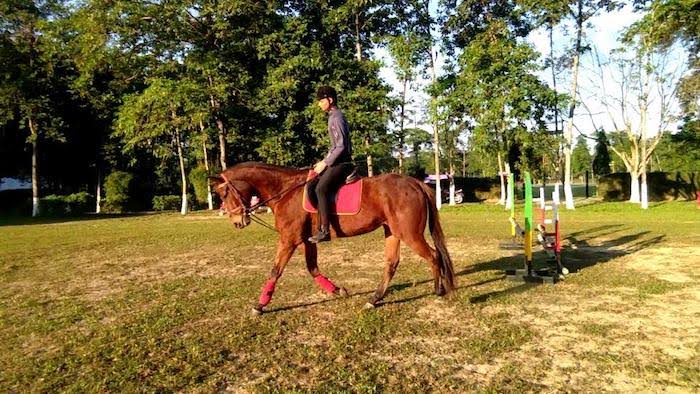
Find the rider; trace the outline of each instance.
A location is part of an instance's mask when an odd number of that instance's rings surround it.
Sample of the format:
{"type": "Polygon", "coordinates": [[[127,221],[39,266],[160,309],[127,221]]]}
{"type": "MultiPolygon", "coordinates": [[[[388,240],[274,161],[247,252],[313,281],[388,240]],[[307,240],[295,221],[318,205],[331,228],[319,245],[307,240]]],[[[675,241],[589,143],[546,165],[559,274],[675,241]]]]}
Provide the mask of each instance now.
{"type": "Polygon", "coordinates": [[[328,123],[328,130],[331,142],[331,148],[324,159],[315,164],[314,171],[319,175],[307,184],[307,194],[317,206],[318,212],[318,232],[307,240],[314,243],[330,241],[329,218],[329,207],[331,195],[339,189],[353,169],[352,163],[352,149],[348,124],[343,114],[337,107],[337,94],[334,88],[327,86],[323,86],[318,89],[317,94],[318,105],[321,110],[329,114],[328,123]]]}

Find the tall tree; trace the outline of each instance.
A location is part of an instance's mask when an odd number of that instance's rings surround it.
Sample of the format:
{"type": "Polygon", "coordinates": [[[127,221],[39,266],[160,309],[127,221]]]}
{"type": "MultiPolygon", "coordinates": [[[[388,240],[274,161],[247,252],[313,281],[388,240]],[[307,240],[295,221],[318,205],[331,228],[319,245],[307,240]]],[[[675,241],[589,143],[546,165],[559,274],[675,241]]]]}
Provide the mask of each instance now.
{"type": "Polygon", "coordinates": [[[623,6],[620,2],[613,0],[574,0],[569,6],[569,15],[575,24],[575,37],[572,50],[571,83],[570,95],[571,99],[568,114],[568,118],[564,134],[564,157],[565,161],[564,174],[564,185],[565,203],[567,209],[574,209],[573,193],[571,187],[571,175],[572,171],[571,162],[571,156],[573,145],[574,114],[576,109],[577,99],[580,58],[583,53],[588,47],[584,45],[584,30],[586,22],[601,11],[610,11],[623,6]]]}
{"type": "Polygon", "coordinates": [[[406,24],[408,31],[402,34],[388,38],[388,47],[394,61],[394,70],[401,84],[402,88],[400,99],[399,127],[397,135],[399,170],[400,175],[404,172],[404,159],[405,127],[407,115],[407,107],[408,103],[407,94],[410,88],[410,85],[415,78],[417,73],[417,68],[420,64],[421,54],[426,52],[425,46],[428,42],[425,37],[422,37],[417,29],[412,28],[411,24],[406,24]]]}
{"type": "Polygon", "coordinates": [[[515,171],[518,155],[507,154],[522,151],[519,147],[527,147],[533,142],[528,133],[545,129],[553,105],[554,93],[533,74],[540,69],[536,63],[537,55],[533,49],[520,41],[531,30],[526,17],[517,10],[515,2],[498,2],[462,1],[455,14],[447,22],[445,29],[452,46],[462,50],[457,59],[456,84],[453,103],[456,107],[455,111],[460,111],[474,123],[471,139],[473,147],[482,147],[499,159],[499,173],[515,171]],[[510,158],[505,171],[500,163],[506,155],[510,158]]]}
{"type": "Polygon", "coordinates": [[[573,176],[578,177],[582,176],[591,169],[592,161],[592,157],[588,148],[587,143],[587,139],[584,135],[579,135],[575,146],[572,153],[572,172],[573,176]]]}
{"type": "Polygon", "coordinates": [[[684,69],[669,70],[668,51],[658,51],[648,45],[644,35],[639,35],[634,41],[630,42],[631,48],[627,47],[615,52],[613,62],[605,65],[596,55],[600,91],[599,100],[605,108],[617,135],[624,134],[628,142],[626,150],[617,149],[614,143],[610,148],[620,157],[631,177],[631,185],[630,202],[641,203],[643,210],[648,207],[646,175],[646,169],[656,147],[671,123],[678,119],[675,91],[684,69]],[[609,89],[610,81],[617,81],[617,85],[609,89]]]}
{"type": "Polygon", "coordinates": [[[62,1],[15,1],[3,2],[0,9],[0,125],[15,120],[20,128],[28,131],[27,143],[31,144],[32,216],[39,215],[40,178],[39,165],[40,142],[50,140],[64,140],[61,131],[62,120],[56,108],[55,94],[64,84],[59,78],[58,70],[65,66],[66,59],[62,57],[60,46],[56,42],[58,31],[56,22],[61,20],[64,9],[62,1]]]}
{"type": "Polygon", "coordinates": [[[180,171],[182,197],[181,202],[181,214],[185,215],[188,209],[185,149],[190,145],[190,140],[195,131],[201,117],[199,109],[206,105],[206,99],[201,89],[190,81],[185,79],[177,81],[168,79],[157,78],[150,81],[149,87],[139,94],[134,94],[127,97],[119,112],[115,134],[124,140],[126,150],[131,151],[138,147],[144,147],[157,157],[164,159],[176,155],[180,171]]]}
{"type": "Polygon", "coordinates": [[[592,169],[594,176],[599,177],[610,173],[611,157],[608,148],[609,143],[606,134],[603,130],[598,130],[595,137],[596,143],[594,148],[594,152],[592,164],[592,169]]]}

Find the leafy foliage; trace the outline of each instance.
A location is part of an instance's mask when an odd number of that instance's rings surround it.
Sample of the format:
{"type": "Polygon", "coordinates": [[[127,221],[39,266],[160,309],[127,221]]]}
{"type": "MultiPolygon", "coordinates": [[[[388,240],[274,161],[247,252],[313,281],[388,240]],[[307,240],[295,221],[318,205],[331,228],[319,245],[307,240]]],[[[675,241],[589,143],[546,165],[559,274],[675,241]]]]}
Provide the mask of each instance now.
{"type": "Polygon", "coordinates": [[[105,192],[106,196],[105,209],[106,212],[113,212],[117,213],[127,211],[129,208],[131,197],[132,182],[134,178],[132,174],[122,171],[114,171],[105,178],[105,192]]]}

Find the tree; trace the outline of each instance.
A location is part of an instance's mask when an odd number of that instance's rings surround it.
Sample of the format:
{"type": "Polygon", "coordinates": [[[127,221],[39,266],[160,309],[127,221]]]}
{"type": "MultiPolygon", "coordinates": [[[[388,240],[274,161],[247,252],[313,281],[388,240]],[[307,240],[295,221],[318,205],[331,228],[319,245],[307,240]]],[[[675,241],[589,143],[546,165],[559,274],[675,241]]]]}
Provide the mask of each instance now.
{"type": "Polygon", "coordinates": [[[623,150],[616,148],[614,143],[610,147],[623,162],[631,177],[631,185],[630,202],[640,203],[643,209],[648,208],[646,170],[653,153],[660,140],[668,130],[669,124],[679,117],[675,112],[676,91],[683,69],[669,70],[668,58],[669,52],[663,50],[659,51],[648,45],[644,35],[640,35],[630,42],[631,48],[622,49],[615,51],[613,60],[605,65],[596,54],[600,92],[598,96],[608,115],[617,135],[623,134],[627,140],[627,149],[623,150]],[[618,82],[612,89],[608,89],[609,81],[618,82]]]}
{"type": "Polygon", "coordinates": [[[394,60],[394,69],[396,74],[402,85],[402,89],[400,101],[399,126],[397,137],[399,169],[401,175],[404,171],[404,165],[403,161],[404,155],[406,113],[407,99],[407,93],[410,87],[410,83],[414,80],[421,58],[421,54],[426,52],[425,46],[428,41],[426,37],[422,37],[409,23],[405,28],[409,30],[402,34],[388,38],[388,48],[394,60]]]}
{"type": "Polygon", "coordinates": [[[18,1],[0,4],[0,124],[7,124],[12,121],[16,121],[20,129],[28,130],[27,143],[31,144],[32,156],[31,172],[32,184],[32,216],[39,215],[39,193],[40,187],[39,164],[40,142],[49,140],[64,141],[61,131],[63,122],[56,108],[56,93],[64,83],[59,80],[60,69],[65,66],[66,59],[61,56],[61,46],[56,42],[61,33],[57,21],[61,19],[63,8],[63,1],[18,1]]]}
{"type": "Polygon", "coordinates": [[[571,157],[573,142],[573,120],[577,102],[577,93],[580,57],[588,47],[583,45],[583,39],[585,23],[600,11],[603,10],[609,11],[621,7],[621,3],[613,0],[576,0],[569,5],[569,14],[575,23],[576,35],[573,47],[572,75],[570,95],[571,101],[569,109],[568,118],[564,134],[564,153],[565,163],[564,176],[565,180],[564,183],[565,203],[567,209],[574,209],[573,195],[571,187],[571,176],[572,172],[571,163],[571,157]]]}
{"type": "MultiPolygon", "coordinates": [[[[553,106],[555,94],[533,74],[540,69],[536,62],[537,54],[532,48],[518,40],[529,32],[529,24],[517,11],[515,3],[465,1],[460,4],[456,15],[447,22],[446,27],[450,29],[452,45],[463,50],[457,59],[453,106],[455,111],[474,124],[470,141],[472,146],[483,149],[498,158],[500,174],[515,171],[519,155],[510,155],[511,160],[503,166],[503,157],[510,152],[532,151],[535,141],[532,137],[541,135],[536,131],[544,131],[553,106]]],[[[505,200],[504,192],[501,201],[505,200]]]]}
{"type": "Polygon", "coordinates": [[[608,148],[609,143],[606,135],[604,131],[598,129],[595,136],[596,143],[594,148],[594,152],[592,164],[592,169],[594,176],[599,177],[610,173],[611,160],[608,148]]]}
{"type": "Polygon", "coordinates": [[[579,135],[575,146],[572,153],[572,170],[573,176],[578,177],[582,176],[591,169],[592,162],[592,158],[587,145],[587,139],[584,135],[579,135]]]}
{"type": "Polygon", "coordinates": [[[150,81],[149,86],[141,93],[127,96],[119,112],[116,128],[115,135],[122,138],[125,144],[125,150],[130,151],[137,147],[144,147],[158,158],[166,159],[175,153],[178,160],[180,170],[182,199],[181,214],[185,215],[187,211],[187,181],[184,148],[189,145],[190,136],[201,118],[198,114],[198,110],[206,105],[206,97],[197,85],[186,79],[177,81],[168,79],[157,78],[150,81]]]}

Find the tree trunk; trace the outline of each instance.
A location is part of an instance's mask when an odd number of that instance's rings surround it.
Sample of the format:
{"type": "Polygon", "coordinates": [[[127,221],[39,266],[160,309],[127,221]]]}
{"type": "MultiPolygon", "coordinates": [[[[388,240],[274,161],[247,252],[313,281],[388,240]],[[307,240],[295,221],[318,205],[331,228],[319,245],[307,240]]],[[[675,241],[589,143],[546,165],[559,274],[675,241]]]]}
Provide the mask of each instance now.
{"type": "Polygon", "coordinates": [[[175,132],[175,140],[177,147],[177,151],[181,176],[182,193],[181,206],[181,214],[186,216],[187,212],[187,184],[185,166],[184,158],[181,141],[180,140],[180,134],[177,129],[175,132]]]}
{"type": "Polygon", "coordinates": [[[648,194],[647,177],[647,173],[645,169],[642,169],[641,176],[641,194],[640,198],[641,202],[641,208],[644,209],[648,209],[648,194]]]}
{"type": "Polygon", "coordinates": [[[403,86],[401,106],[400,124],[399,141],[398,157],[399,165],[399,174],[403,174],[403,161],[404,157],[403,152],[405,135],[404,137],[405,112],[406,98],[407,88],[407,84],[408,80],[404,78],[403,82],[403,86]]]}
{"type": "Polygon", "coordinates": [[[39,186],[38,163],[38,132],[36,128],[36,125],[31,117],[29,117],[28,122],[31,136],[32,150],[32,217],[36,217],[40,214],[39,199],[39,186]]]}
{"type": "Polygon", "coordinates": [[[96,212],[98,215],[101,211],[101,171],[99,167],[99,163],[97,163],[97,173],[96,194],[96,212]]]}
{"type": "MultiPolygon", "coordinates": [[[[203,157],[204,164],[207,175],[210,175],[210,169],[208,160],[207,141],[207,137],[203,123],[203,122],[200,118],[200,129],[202,133],[202,137],[203,157]]],[[[213,199],[211,189],[211,185],[207,181],[207,201],[209,210],[213,210],[213,199]]]]}
{"type": "MultiPolygon", "coordinates": [[[[355,37],[356,59],[358,62],[362,62],[362,48],[360,32],[360,14],[358,10],[355,14],[355,37]]],[[[365,137],[365,147],[367,151],[366,153],[367,155],[366,159],[368,170],[368,176],[371,177],[373,176],[373,156],[369,153],[370,145],[370,136],[365,137]]]]}
{"type": "Polygon", "coordinates": [[[224,124],[222,120],[217,117],[216,120],[218,131],[219,140],[220,156],[219,158],[222,171],[228,168],[227,163],[227,152],[226,141],[227,131],[224,124]]]}
{"type": "MultiPolygon", "coordinates": [[[[507,176],[503,165],[502,157],[500,152],[498,152],[497,156],[499,172],[500,188],[500,196],[498,204],[503,206],[506,202],[506,188],[504,180],[504,176],[507,176]]],[[[508,208],[510,207],[505,207],[508,208]]]]}
{"type": "Polygon", "coordinates": [[[564,184],[565,202],[567,209],[574,209],[573,195],[571,185],[571,159],[573,140],[573,121],[576,104],[577,90],[577,82],[579,70],[579,63],[581,47],[583,25],[582,4],[583,0],[578,0],[578,12],[576,20],[576,38],[572,72],[571,97],[572,101],[569,110],[569,116],[565,133],[565,143],[564,147],[565,161],[565,180],[564,184]]]}
{"type": "Polygon", "coordinates": [[[630,172],[631,180],[631,191],[630,198],[629,202],[636,203],[640,203],[640,191],[639,176],[639,172],[635,170],[630,172]]]}
{"type": "MultiPolygon", "coordinates": [[[[437,113],[437,97],[433,96],[431,99],[431,105],[432,109],[435,113],[433,115],[434,153],[434,161],[436,180],[436,203],[437,209],[440,209],[442,205],[442,201],[440,179],[439,145],[439,133],[437,113]]],[[[436,66],[435,64],[436,60],[433,51],[433,47],[431,43],[430,52],[430,57],[432,77],[432,83],[435,84],[437,80],[436,75],[436,66]]]]}
{"type": "Polygon", "coordinates": [[[454,173],[455,175],[454,163],[455,162],[451,161],[450,166],[450,173],[449,194],[449,205],[452,206],[456,205],[455,200],[455,192],[454,173]]]}
{"type": "Polygon", "coordinates": [[[463,149],[462,152],[462,177],[466,177],[466,149],[463,149]]]}
{"type": "MultiPolygon", "coordinates": [[[[367,153],[367,157],[366,159],[368,171],[368,176],[371,177],[373,176],[373,159],[371,154],[367,153]]],[[[368,152],[369,152],[370,146],[370,141],[368,135],[365,139],[365,147],[367,151],[368,152]]]]}
{"type": "MultiPolygon", "coordinates": [[[[220,154],[219,158],[222,171],[227,168],[227,154],[226,141],[227,131],[225,126],[221,118],[220,111],[220,102],[215,98],[213,94],[210,94],[210,103],[215,121],[218,130],[219,144],[219,148],[220,154]]],[[[213,89],[213,82],[211,77],[208,77],[208,80],[210,89],[213,89]]]]}
{"type": "Polygon", "coordinates": [[[650,55],[647,51],[645,58],[644,77],[641,100],[640,117],[640,137],[641,149],[640,160],[641,182],[641,193],[640,200],[642,209],[648,209],[647,171],[648,155],[647,144],[647,122],[649,99],[649,80],[650,76],[649,71],[652,67],[650,59],[650,55]]]}

